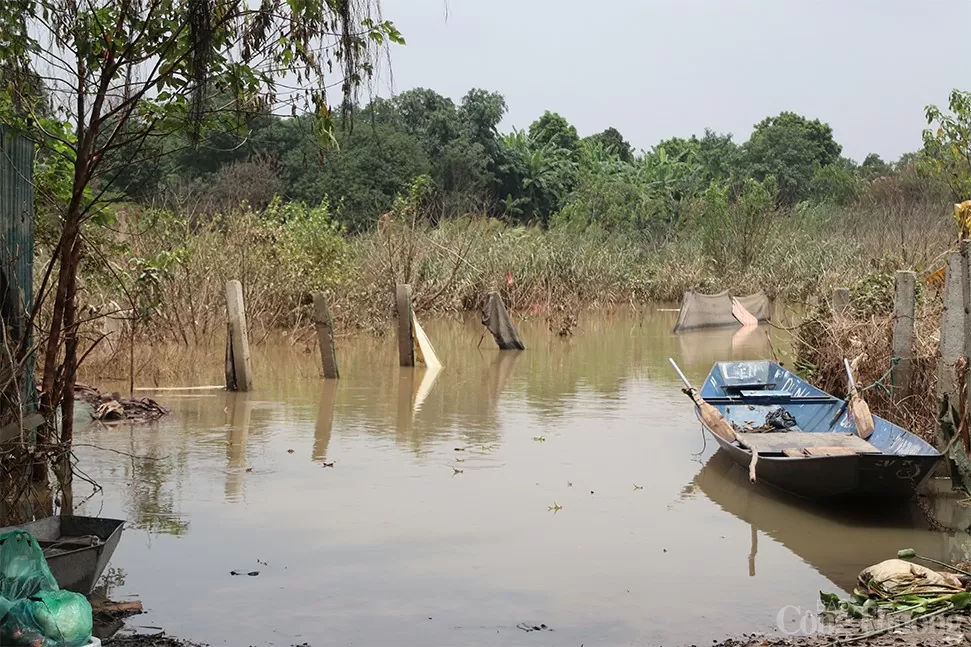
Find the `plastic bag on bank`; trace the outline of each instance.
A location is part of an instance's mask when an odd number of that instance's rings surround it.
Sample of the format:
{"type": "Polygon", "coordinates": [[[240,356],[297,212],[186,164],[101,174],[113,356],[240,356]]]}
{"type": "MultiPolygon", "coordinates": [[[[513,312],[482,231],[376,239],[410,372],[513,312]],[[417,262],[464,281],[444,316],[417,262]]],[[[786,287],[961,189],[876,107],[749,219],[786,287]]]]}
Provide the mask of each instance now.
{"type": "Polygon", "coordinates": [[[36,647],[80,647],[90,642],[93,622],[90,605],[84,595],[60,589],[48,566],[41,547],[33,536],[21,529],[0,535],[0,627],[0,644],[36,647]]]}

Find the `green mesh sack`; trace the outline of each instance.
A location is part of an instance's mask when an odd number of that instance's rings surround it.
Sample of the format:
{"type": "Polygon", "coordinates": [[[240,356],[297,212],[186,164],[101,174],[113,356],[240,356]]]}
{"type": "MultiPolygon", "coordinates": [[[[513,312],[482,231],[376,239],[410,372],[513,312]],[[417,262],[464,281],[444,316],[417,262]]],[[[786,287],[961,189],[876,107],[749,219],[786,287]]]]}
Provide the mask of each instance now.
{"type": "Polygon", "coordinates": [[[56,591],[60,589],[48,566],[41,547],[33,536],[22,530],[15,530],[0,535],[0,596],[12,603],[18,600],[32,596],[42,591],[56,591]]]}
{"type": "Polygon", "coordinates": [[[31,598],[20,600],[13,605],[0,624],[0,637],[3,645],[20,645],[32,647],[81,647],[89,642],[92,634],[92,608],[84,596],[73,592],[61,590],[42,592],[31,598]]]}
{"type": "Polygon", "coordinates": [[[19,530],[0,535],[0,645],[19,645],[31,647],[80,647],[90,642],[93,622],[90,604],[84,596],[73,592],[60,590],[48,566],[41,547],[29,533],[19,530]]]}

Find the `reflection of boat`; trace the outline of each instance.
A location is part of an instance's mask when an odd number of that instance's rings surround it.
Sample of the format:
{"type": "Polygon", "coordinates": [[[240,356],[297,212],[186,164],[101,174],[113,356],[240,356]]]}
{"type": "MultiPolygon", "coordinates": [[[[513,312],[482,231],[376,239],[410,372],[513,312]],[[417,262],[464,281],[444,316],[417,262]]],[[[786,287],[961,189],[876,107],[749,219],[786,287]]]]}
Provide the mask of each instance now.
{"type": "Polygon", "coordinates": [[[738,432],[734,441],[712,434],[721,447],[739,464],[750,465],[753,450],[758,453],[757,478],[798,495],[812,498],[858,496],[911,496],[928,477],[941,456],[935,448],[918,437],[886,420],[874,416],[875,430],[866,441],[857,435],[845,401],[823,392],[777,364],[764,361],[716,362],[700,391],[701,397],[716,408],[738,432]]]}
{"type": "Polygon", "coordinates": [[[968,555],[968,534],[950,533],[931,531],[916,504],[860,506],[797,500],[767,485],[749,483],[746,470],[739,468],[725,450],[715,453],[686,488],[683,496],[690,497],[699,490],[716,505],[753,527],[753,547],[749,554],[751,574],[757,570],[754,538],[757,530],[785,547],[845,591],[851,591],[861,570],[870,565],[895,556],[899,549],[913,548],[920,554],[953,562],[964,561],[968,555]]]}
{"type": "Polygon", "coordinates": [[[0,534],[17,529],[25,530],[35,537],[42,548],[50,570],[61,588],[87,595],[91,593],[105,569],[121,537],[124,521],[112,519],[77,516],[52,516],[17,526],[0,529],[0,534]]]}

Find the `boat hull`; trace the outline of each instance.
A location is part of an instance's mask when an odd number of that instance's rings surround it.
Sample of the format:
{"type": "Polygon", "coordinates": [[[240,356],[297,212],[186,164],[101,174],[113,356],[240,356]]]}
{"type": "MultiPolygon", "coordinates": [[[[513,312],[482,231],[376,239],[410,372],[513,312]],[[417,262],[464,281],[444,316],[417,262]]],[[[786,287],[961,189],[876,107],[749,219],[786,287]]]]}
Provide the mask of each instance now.
{"type": "Polygon", "coordinates": [[[755,470],[757,479],[798,496],[815,499],[864,497],[897,498],[913,496],[932,473],[943,456],[936,448],[916,435],[885,419],[873,415],[874,426],[871,433],[862,439],[844,400],[822,391],[778,364],[765,360],[716,363],[701,388],[700,396],[715,408],[735,430],[737,438],[729,440],[715,434],[711,434],[733,461],[744,467],[750,465],[753,450],[759,452],[755,470]]]}
{"type": "Polygon", "coordinates": [[[24,524],[0,529],[0,534],[17,529],[25,530],[35,537],[43,549],[49,567],[60,588],[86,595],[91,593],[99,580],[120,540],[124,522],[116,519],[76,516],[53,516],[24,524]],[[84,538],[97,538],[89,541],[84,538]]]}
{"type": "MultiPolygon", "coordinates": [[[[760,456],[757,462],[757,479],[794,495],[809,499],[842,498],[911,498],[930,476],[941,456],[901,456],[878,454],[797,458],[760,456]]],[[[739,465],[747,469],[751,461],[751,452],[711,434],[723,450],[739,465]]]]}

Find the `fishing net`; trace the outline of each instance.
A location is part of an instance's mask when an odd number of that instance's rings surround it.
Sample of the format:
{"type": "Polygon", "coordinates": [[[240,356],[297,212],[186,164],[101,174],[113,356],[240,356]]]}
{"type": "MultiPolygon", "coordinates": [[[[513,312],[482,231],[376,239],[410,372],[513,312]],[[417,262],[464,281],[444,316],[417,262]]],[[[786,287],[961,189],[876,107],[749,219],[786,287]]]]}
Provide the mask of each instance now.
{"type": "MultiPolygon", "coordinates": [[[[732,311],[732,295],[727,291],[712,295],[707,295],[687,290],[683,296],[678,318],[674,329],[675,333],[699,329],[721,327],[738,326],[739,323],[732,311]]],[[[771,303],[764,292],[760,291],[751,295],[735,298],[759,323],[770,320],[771,310],[771,303]]]]}
{"type": "Polygon", "coordinates": [[[525,346],[519,337],[517,332],[511,321],[501,298],[496,292],[489,294],[487,302],[482,314],[482,323],[493,336],[500,350],[525,350],[525,346]]]}
{"type": "Polygon", "coordinates": [[[0,534],[0,644],[36,647],[80,647],[90,642],[93,622],[90,604],[83,595],[60,589],[48,566],[41,547],[33,536],[22,529],[0,534]]]}

